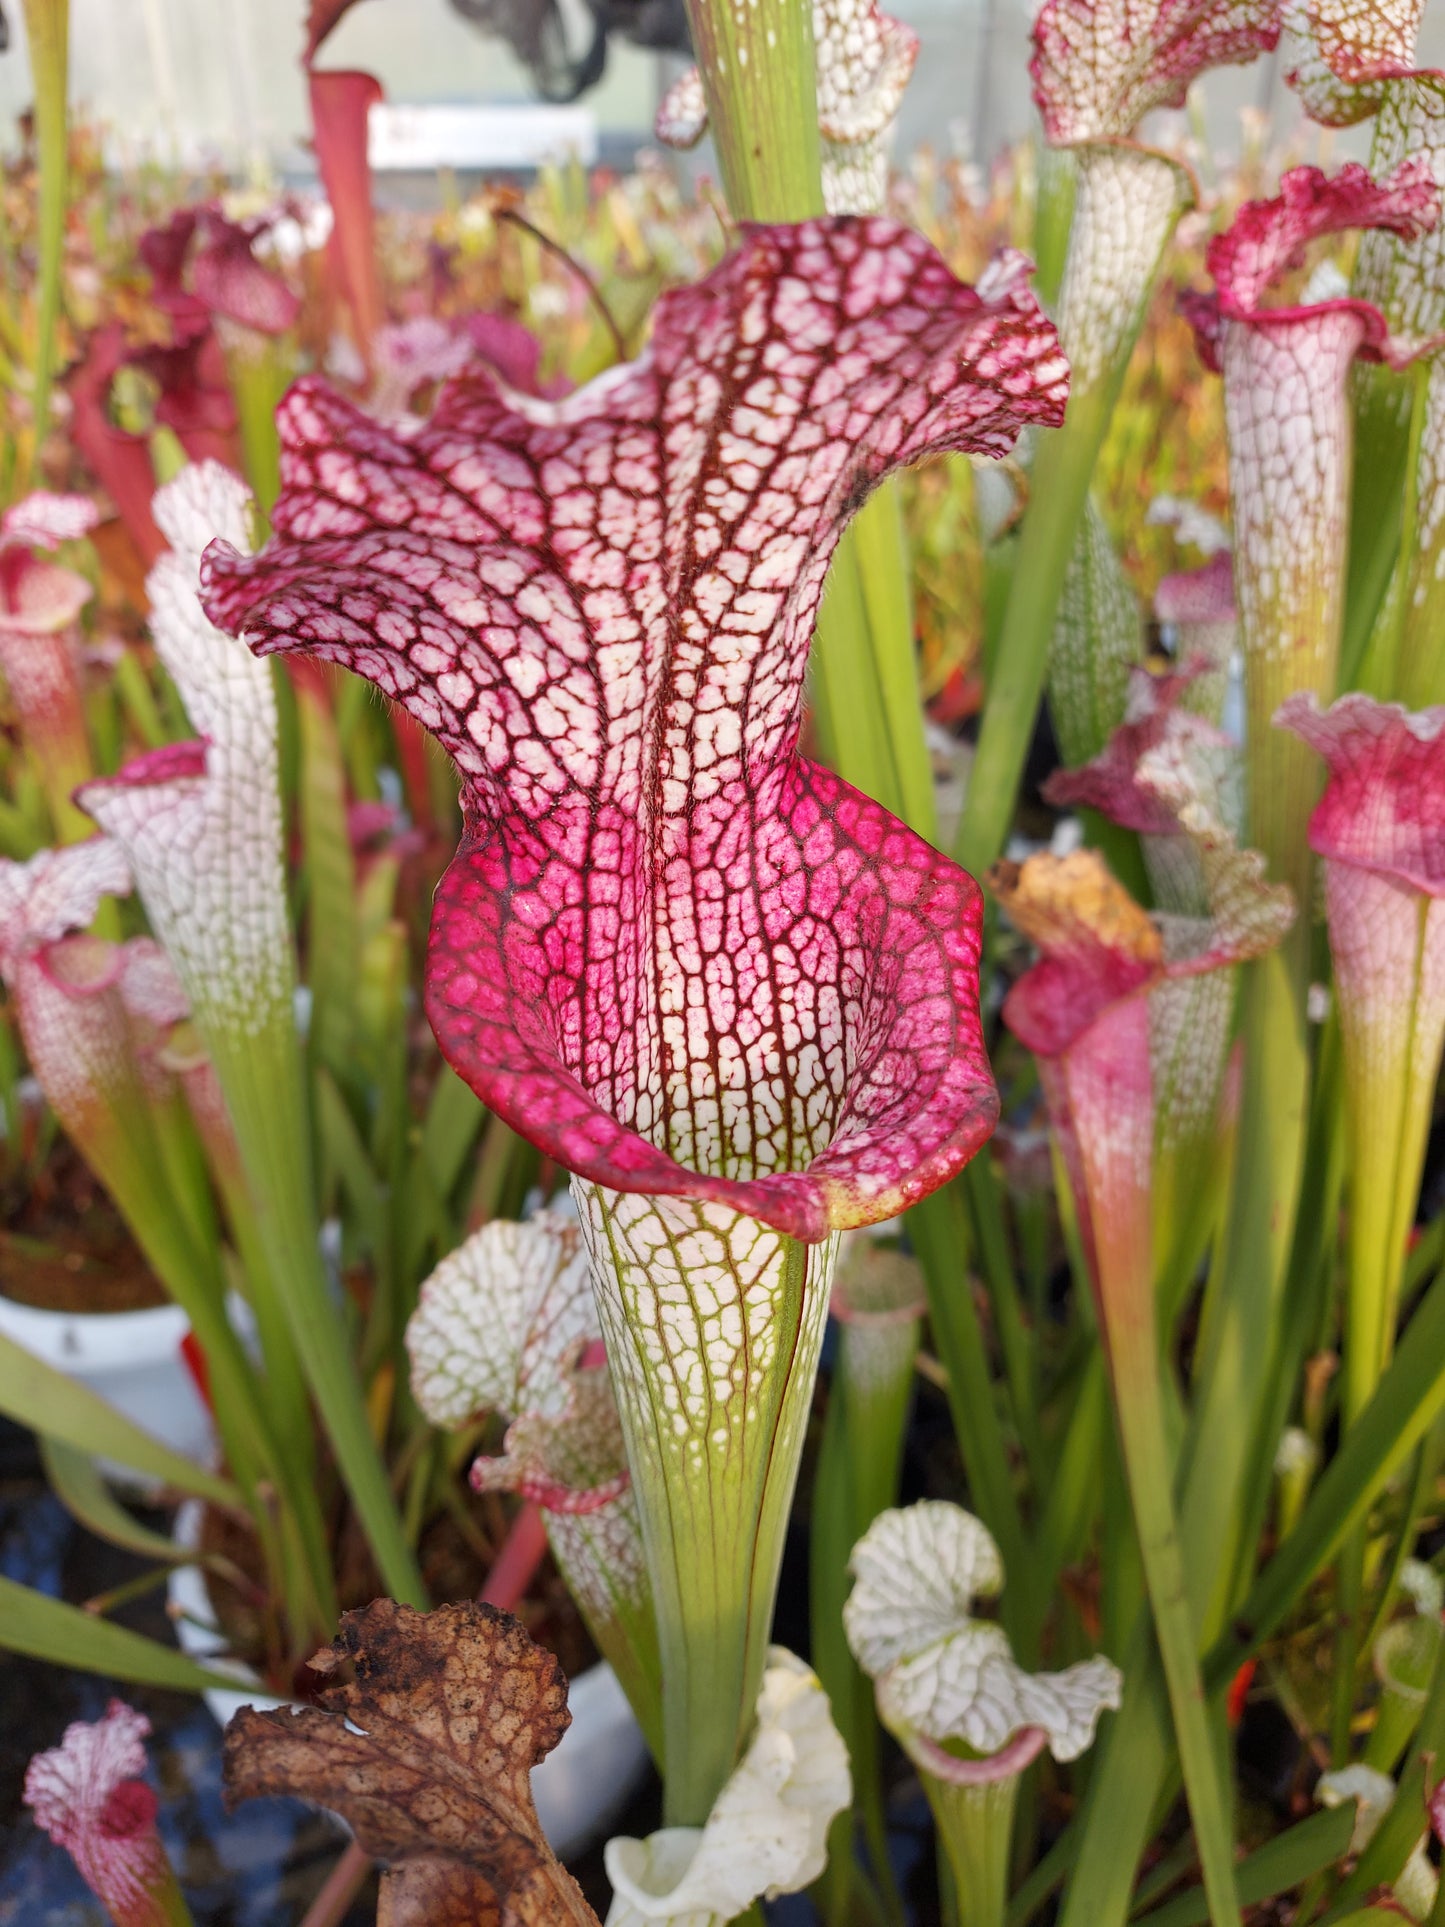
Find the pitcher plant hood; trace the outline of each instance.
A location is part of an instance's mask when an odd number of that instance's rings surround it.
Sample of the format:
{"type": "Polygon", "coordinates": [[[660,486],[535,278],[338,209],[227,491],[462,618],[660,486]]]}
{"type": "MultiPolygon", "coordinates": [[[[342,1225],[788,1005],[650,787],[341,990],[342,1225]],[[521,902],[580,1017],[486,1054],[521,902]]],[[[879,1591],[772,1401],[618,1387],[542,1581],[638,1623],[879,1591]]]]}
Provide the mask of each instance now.
{"type": "MultiPolygon", "coordinates": [[[[1353,354],[1400,368],[1435,343],[1392,332],[1382,311],[1372,302],[1344,295],[1324,300],[1269,305],[1269,293],[1282,278],[1303,266],[1308,246],[1324,237],[1356,228],[1382,231],[1410,241],[1436,227],[1441,197],[1424,160],[1403,160],[1391,176],[1377,182],[1360,163],[1347,163],[1333,177],[1314,167],[1293,168],[1282,177],[1277,198],[1244,203],[1228,230],[1212,239],[1205,258],[1218,293],[1187,295],[1183,305],[1194,328],[1201,356],[1212,370],[1222,371],[1221,328],[1231,322],[1276,335],[1304,323],[1318,331],[1321,340],[1314,358],[1326,360],[1338,334],[1348,334],[1353,354]]],[[[1306,374],[1309,350],[1295,350],[1306,374]]]]}
{"type": "Polygon", "coordinates": [[[449,386],[423,430],[401,440],[311,379],[298,385],[280,411],[284,482],[271,543],[254,559],[218,543],[207,554],[203,595],[209,614],[263,653],[305,651],[348,665],[405,706],[451,753],[463,777],[464,840],[436,896],[427,977],[427,1010],[447,1058],[492,1109],[573,1172],[612,1189],[723,1202],[804,1240],[892,1215],[947,1180],[987,1138],[997,1110],[976,1004],[981,899],[973,881],[875,804],[798,753],[804,668],[828,562],[847,518],[889,470],[943,448],[1001,455],[1026,423],[1059,424],[1068,371],[1017,255],[1000,258],[974,289],[961,285],[922,238],[879,219],[746,229],[739,250],[700,284],[664,296],[644,355],[555,404],[517,396],[480,373],[449,386]]]}
{"type": "Polygon", "coordinates": [[[924,1501],[880,1514],[853,1549],[848,1567],[855,1581],[844,1609],[844,1628],[854,1657],[876,1686],[880,1716],[924,1771],[968,1784],[1019,1774],[1046,1746],[1060,1762],[1075,1759],[1092,1744],[1100,1715],[1120,1704],[1123,1678],[1109,1659],[1093,1657],[1053,1674],[1031,1674],[1016,1663],[1003,1628],[974,1614],[975,1601],[997,1597],[1005,1583],[1002,1559],[987,1527],[961,1507],[945,1501],[924,1501]],[[970,1758],[947,1751],[950,1742],[969,1748],[970,1758]]]}
{"type": "Polygon", "coordinates": [[[1276,0],[1045,0],[1034,27],[1034,51],[1030,66],[1034,98],[1051,145],[1127,139],[1153,108],[1182,106],[1190,84],[1205,70],[1218,65],[1247,63],[1275,46],[1281,28],[1276,0]]]}
{"type": "Polygon", "coordinates": [[[34,1755],[26,1773],[23,1798],[40,1827],[72,1856],[81,1875],[121,1927],[154,1927],[176,1916],[161,1904],[171,1874],[156,1824],[157,1796],[142,1777],[147,1763],[143,1742],[151,1730],[148,1718],[118,1699],[112,1699],[102,1720],[69,1724],[58,1747],[34,1755]]]}

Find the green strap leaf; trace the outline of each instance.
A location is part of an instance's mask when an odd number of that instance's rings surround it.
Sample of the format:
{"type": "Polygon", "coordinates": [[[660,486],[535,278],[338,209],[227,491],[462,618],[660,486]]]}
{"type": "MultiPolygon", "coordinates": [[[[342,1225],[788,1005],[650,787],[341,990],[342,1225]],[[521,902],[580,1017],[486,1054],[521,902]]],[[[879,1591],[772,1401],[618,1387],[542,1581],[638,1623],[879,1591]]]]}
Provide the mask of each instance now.
{"type": "Polygon", "coordinates": [[[314,1001],[310,1036],[318,1060],[344,1081],[355,1075],[354,1052],[357,1024],[356,963],[361,941],[356,908],[356,870],[346,823],[346,782],[340,739],[325,689],[306,680],[298,688],[297,712],[301,747],[300,813],[307,889],[308,979],[314,1001]]]}
{"type": "Polygon", "coordinates": [[[236,1679],[197,1666],[177,1650],[0,1575],[0,1647],[67,1668],[110,1676],[124,1681],[194,1692],[215,1688],[235,1691],[236,1679]]]}
{"type": "Polygon", "coordinates": [[[422,1129],[419,1155],[429,1171],[440,1197],[450,1196],[480,1134],[486,1114],[480,1100],[449,1066],[442,1064],[433,1087],[422,1129]]]}
{"type": "Polygon", "coordinates": [[[4,1334],[0,1334],[0,1410],[17,1422],[80,1452],[113,1460],[159,1482],[233,1510],[245,1510],[245,1501],[236,1485],[189,1461],[128,1419],[88,1387],[44,1362],[4,1334]]]}
{"type": "MultiPolygon", "coordinates": [[[[1355,1803],[1348,1801],[1339,1807],[1321,1810],[1262,1845],[1241,1862],[1235,1875],[1239,1900],[1246,1906],[1258,1904],[1293,1888],[1341,1860],[1348,1851],[1355,1818],[1355,1803]]],[[[1208,1927],[1209,1911],[1203,1887],[1194,1887],[1153,1911],[1136,1918],[1136,1927],[1208,1927]]]]}
{"type": "Polygon", "coordinates": [[[1258,1577],[1233,1621],[1234,1631],[1211,1651],[1205,1675],[1208,1689],[1219,1690],[1250,1651],[1275,1628],[1354,1527],[1362,1521],[1377,1491],[1420,1441],[1445,1406],[1445,1273],[1441,1273],[1425,1294],[1373,1396],[1316,1485],[1293,1532],[1258,1577]]]}
{"type": "Polygon", "coordinates": [[[45,1475],[53,1491],[73,1517],[95,1536],[148,1559],[167,1564],[193,1563],[196,1554],[176,1544],[171,1538],[142,1524],[118,1501],[96,1467],[95,1460],[86,1453],[61,1440],[41,1434],[39,1442],[45,1475]]]}

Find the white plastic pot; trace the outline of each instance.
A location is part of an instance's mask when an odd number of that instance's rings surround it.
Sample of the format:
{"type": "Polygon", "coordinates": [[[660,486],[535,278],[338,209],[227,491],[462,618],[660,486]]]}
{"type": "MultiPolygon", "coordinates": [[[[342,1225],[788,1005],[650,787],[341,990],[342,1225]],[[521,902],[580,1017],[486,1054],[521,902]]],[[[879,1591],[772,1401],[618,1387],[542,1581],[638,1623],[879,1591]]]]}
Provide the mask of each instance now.
{"type": "MultiPolygon", "coordinates": [[[[641,1730],[612,1668],[602,1661],[569,1682],[568,1705],[573,1718],[560,1743],[532,1774],[532,1790],[539,1818],[555,1853],[564,1861],[600,1839],[640,1784],[649,1759],[641,1730]]],[[[288,1702],[254,1690],[255,1675],[244,1665],[222,1656],[226,1643],[217,1625],[202,1571],[193,1565],[173,1568],[168,1580],[168,1599],[181,1648],[194,1660],[237,1677],[237,1690],[212,1689],[203,1695],[207,1707],[223,1728],[243,1706],[274,1711],[288,1702]]],[[[190,1500],[177,1511],[174,1536],[184,1548],[198,1547],[204,1507],[190,1500]]]]}
{"type": "MultiPolygon", "coordinates": [[[[104,1313],[61,1312],[24,1305],[0,1294],[0,1331],[51,1366],[83,1383],[141,1428],[184,1457],[206,1465],[214,1456],[214,1436],[210,1417],[180,1350],[190,1328],[186,1314],[172,1303],[146,1309],[104,1313]]],[[[102,1462],[102,1470],[129,1483],[146,1483],[125,1469],[102,1462]]]]}

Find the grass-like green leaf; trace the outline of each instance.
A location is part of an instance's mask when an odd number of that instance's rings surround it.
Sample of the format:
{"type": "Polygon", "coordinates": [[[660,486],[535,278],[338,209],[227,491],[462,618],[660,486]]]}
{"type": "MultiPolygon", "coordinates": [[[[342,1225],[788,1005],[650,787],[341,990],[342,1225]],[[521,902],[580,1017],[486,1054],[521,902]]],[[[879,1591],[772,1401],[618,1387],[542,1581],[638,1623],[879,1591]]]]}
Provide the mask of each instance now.
{"type": "Polygon", "coordinates": [[[117,1499],[88,1454],[60,1440],[43,1435],[39,1439],[43,1467],[50,1486],[72,1516],[97,1537],[148,1559],[167,1564],[193,1562],[195,1554],[177,1544],[172,1538],[140,1523],[117,1499]]]}
{"type": "Polygon", "coordinates": [[[244,1508],[243,1496],[233,1484],[186,1459],[130,1421],[88,1387],[44,1362],[0,1333],[0,1410],[12,1419],[85,1454],[108,1458],[162,1483],[232,1509],[244,1508]]]}
{"type": "MultiPolygon", "coordinates": [[[[1342,1859],[1348,1850],[1355,1819],[1354,1802],[1346,1802],[1338,1807],[1319,1811],[1262,1845],[1241,1862],[1235,1875],[1240,1903],[1252,1906],[1290,1890],[1342,1859]]],[[[1207,1927],[1209,1912],[1203,1887],[1194,1887],[1151,1912],[1134,1917],[1138,1927],[1207,1927]]]]}
{"type": "Polygon", "coordinates": [[[61,1666],[131,1682],[191,1691],[219,1688],[234,1691],[235,1679],[198,1667],[177,1650],[0,1575],[0,1647],[61,1666]]]}
{"type": "Polygon", "coordinates": [[[325,688],[306,680],[298,689],[297,706],[301,755],[299,800],[307,896],[307,977],[314,998],[310,1042],[321,1063],[346,1083],[354,1076],[353,1052],[356,1028],[356,966],[360,943],[356,904],[356,877],[346,818],[346,780],[340,740],[325,688]]]}
{"type": "Polygon", "coordinates": [[[1394,1358],[1370,1402],[1317,1483],[1294,1530],[1257,1579],[1233,1620],[1234,1631],[1214,1648],[1207,1666],[1207,1683],[1213,1690],[1223,1686],[1247,1654],[1278,1625],[1355,1525],[1363,1519],[1375,1494],[1426,1433],[1445,1403],[1445,1275],[1441,1273],[1432,1284],[1403,1335],[1394,1358]]]}

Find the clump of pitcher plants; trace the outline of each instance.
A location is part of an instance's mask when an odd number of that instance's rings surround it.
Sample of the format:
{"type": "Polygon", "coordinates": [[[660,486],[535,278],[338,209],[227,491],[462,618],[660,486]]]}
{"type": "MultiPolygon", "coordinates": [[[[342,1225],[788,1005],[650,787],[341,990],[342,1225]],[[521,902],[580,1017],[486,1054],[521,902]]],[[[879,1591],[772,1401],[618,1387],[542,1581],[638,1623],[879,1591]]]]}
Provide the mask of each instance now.
{"type": "MultiPolygon", "coordinates": [[[[1005,244],[962,279],[888,169],[917,37],[872,4],[695,1],[695,66],[666,95],[657,132],[675,146],[711,133],[734,228],[703,248],[657,186],[606,185],[564,246],[565,196],[480,205],[406,286],[371,207],[365,127],[380,80],[313,64],[342,7],[312,9],[307,57],[318,161],[336,225],[320,326],[282,245],[294,210],[170,209],[144,241],[154,340],[101,317],[73,358],[71,491],[19,490],[0,521],[0,659],[12,732],[1,744],[0,977],[28,1072],[195,1333],[220,1443],[205,1495],[250,1531],[274,1678],[355,1668],[302,1713],[243,1717],[226,1740],[231,1794],[305,1790],[342,1810],[384,1873],[381,1920],[596,1920],[536,1821],[528,1777],[568,1722],[561,1670],[494,1601],[432,1604],[424,1525],[442,1512],[515,1574],[549,1556],[631,1704],[662,1780],[661,1817],[606,1844],[611,1923],[719,1927],[806,1887],[828,1925],[903,1920],[893,1796],[915,1786],[935,1816],[939,1918],[978,1927],[1055,1912],[1063,1927],[1121,1927],[1132,1918],[1343,1920],[1369,1903],[1439,1917],[1427,1843],[1445,1752],[1445,1656],[1432,1534],[1445,1464],[1445,1228],[1432,1138],[1445,1019],[1445,462],[1442,76],[1417,65],[1414,13],[1306,0],[1201,0],[1190,9],[1047,0],[1033,28],[1032,260],[1005,244]],[[1372,156],[1206,199],[1170,119],[1199,76],[1276,50],[1285,82],[1321,122],[1374,122],[1372,156]],[[1143,504],[1109,487],[1141,405],[1134,346],[1168,309],[1194,415],[1221,420],[1229,498],[1143,504]],[[148,646],[107,689],[93,642],[115,599],[101,489],[145,564],[148,646]],[[1257,1703],[1285,1713],[1299,1752],[1277,1811],[1237,1798],[1257,1703]],[[789,1535],[806,1531],[808,1656],[775,1643],[789,1535]],[[918,647],[907,516],[927,557],[929,634],[955,609],[946,677],[918,647]],[[391,1597],[348,1613],[335,1545],[355,1548],[391,1597]],[[156,390],[148,428],[112,419],[137,372],[156,390]],[[1056,767],[1022,795],[1045,708],[1056,767]]],[[[143,1721],[120,1706],[33,1766],[31,1805],[120,1920],[182,1920],[139,1772],[143,1721]]],[[[61,1448],[109,1453],[124,1436],[85,1400],[54,1416],[61,1448]]],[[[24,460],[59,472],[44,350],[24,460]]],[[[0,1401],[35,1423],[40,1403],[13,1347],[0,1350],[0,1401]]],[[[30,1650],[85,1651],[70,1620],[30,1650]]]]}

